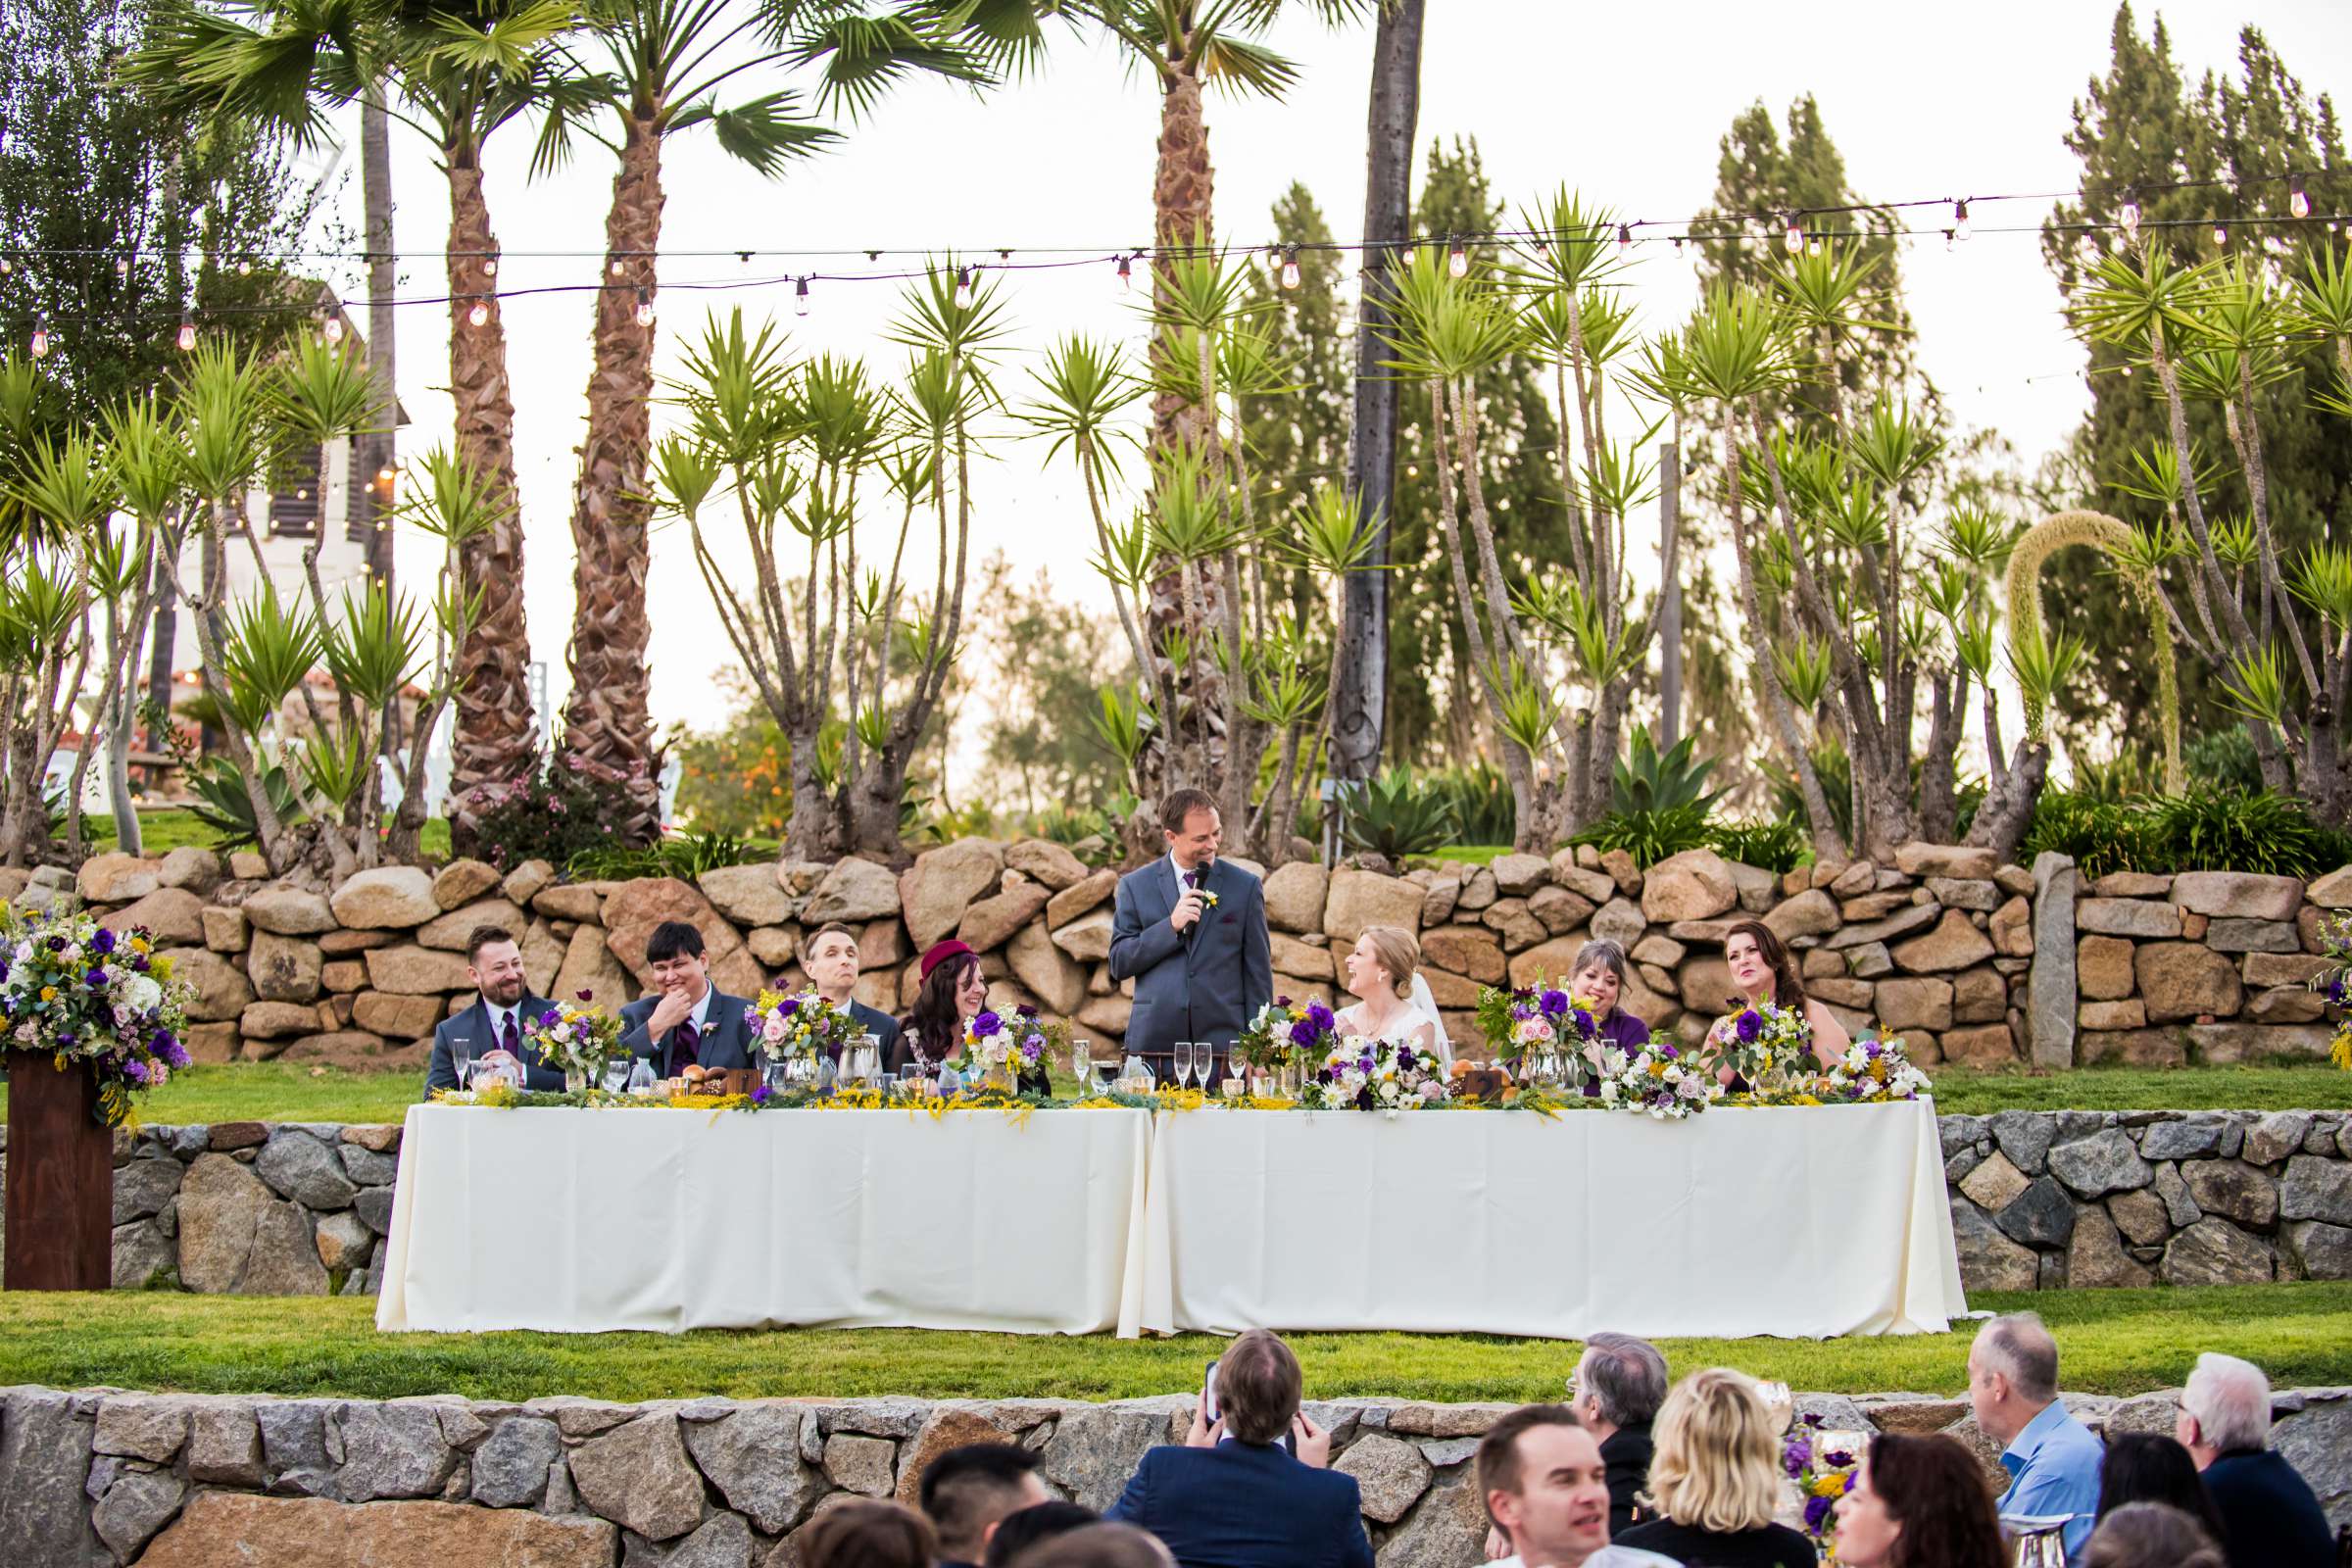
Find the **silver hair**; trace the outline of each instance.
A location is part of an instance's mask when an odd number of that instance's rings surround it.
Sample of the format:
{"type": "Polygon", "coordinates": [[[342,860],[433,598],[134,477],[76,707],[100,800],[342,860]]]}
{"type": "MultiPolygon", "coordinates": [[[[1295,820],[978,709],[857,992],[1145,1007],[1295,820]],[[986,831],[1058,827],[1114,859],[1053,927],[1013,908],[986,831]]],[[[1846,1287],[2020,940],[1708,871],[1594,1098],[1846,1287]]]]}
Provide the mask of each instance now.
{"type": "Polygon", "coordinates": [[[1578,1393],[1594,1396],[1600,1418],[1618,1427],[1646,1426],[1655,1416],[1669,1390],[1667,1362],[1654,1346],[1635,1336],[1613,1333],[1595,1333],[1587,1340],[1579,1370],[1578,1393]]]}
{"type": "Polygon", "coordinates": [[[1993,1317],[1980,1333],[1979,1341],[1997,1369],[2007,1376],[2016,1393],[2027,1401],[2045,1403],[2056,1398],[2058,1391],[2058,1350],[2053,1337],[2037,1313],[2020,1312],[1993,1317]]]}
{"type": "Polygon", "coordinates": [[[2266,1374],[2254,1364],[2233,1356],[2209,1352],[2200,1355],[2183,1391],[2180,1403],[2197,1422],[2203,1444],[2219,1450],[2260,1449],[2266,1445],[2271,1422],[2271,1389],[2266,1374]]]}
{"type": "Polygon", "coordinates": [[[1608,939],[1593,939],[1583,944],[1577,954],[1571,971],[1572,977],[1596,964],[1606,968],[1618,978],[1621,986],[1627,981],[1628,957],[1625,948],[1618,942],[1608,939]]]}

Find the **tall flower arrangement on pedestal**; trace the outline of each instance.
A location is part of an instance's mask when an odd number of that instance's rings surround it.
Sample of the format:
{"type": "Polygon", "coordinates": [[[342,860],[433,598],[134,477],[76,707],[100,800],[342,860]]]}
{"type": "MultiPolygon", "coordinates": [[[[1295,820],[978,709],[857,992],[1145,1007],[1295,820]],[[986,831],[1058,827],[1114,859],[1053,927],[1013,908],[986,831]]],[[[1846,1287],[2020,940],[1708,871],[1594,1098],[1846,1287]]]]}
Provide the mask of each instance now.
{"type": "Polygon", "coordinates": [[[109,1127],[134,1120],[134,1095],[159,1086],[191,1059],[180,1037],[185,1028],[189,986],[173,977],[172,958],[154,952],[151,936],[143,927],[112,932],[80,913],[25,917],[10,913],[4,926],[5,953],[0,955],[0,1022],[9,1049],[50,1055],[59,1072],[77,1062],[87,1063],[99,1087],[98,1118],[109,1127]]]}

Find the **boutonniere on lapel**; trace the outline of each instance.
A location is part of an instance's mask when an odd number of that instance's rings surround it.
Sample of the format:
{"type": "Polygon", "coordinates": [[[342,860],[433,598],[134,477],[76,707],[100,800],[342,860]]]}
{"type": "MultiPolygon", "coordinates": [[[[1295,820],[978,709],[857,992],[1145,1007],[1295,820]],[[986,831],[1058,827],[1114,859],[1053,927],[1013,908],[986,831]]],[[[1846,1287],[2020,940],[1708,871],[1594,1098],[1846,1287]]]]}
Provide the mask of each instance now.
{"type": "Polygon", "coordinates": [[[1212,890],[1203,887],[1198,890],[1204,908],[1208,910],[1214,910],[1219,905],[1219,896],[1212,890]]]}

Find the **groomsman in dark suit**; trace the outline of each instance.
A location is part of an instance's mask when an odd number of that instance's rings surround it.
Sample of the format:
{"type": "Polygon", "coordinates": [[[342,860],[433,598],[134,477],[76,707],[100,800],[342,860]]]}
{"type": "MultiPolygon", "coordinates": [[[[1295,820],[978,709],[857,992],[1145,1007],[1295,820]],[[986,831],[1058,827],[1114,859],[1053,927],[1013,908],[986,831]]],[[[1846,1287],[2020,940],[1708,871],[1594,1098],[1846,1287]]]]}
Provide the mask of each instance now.
{"type": "Polygon", "coordinates": [[[1218,858],[1222,822],[1212,798],[1201,790],[1180,788],[1163,801],[1160,818],[1168,855],[1122,877],[1116,890],[1108,967],[1113,980],[1135,979],[1133,1004],[1125,1039],[1128,1053],[1143,1055],[1163,1080],[1167,1075],[1175,1041],[1212,1040],[1228,1049],[1250,1018],[1272,999],[1270,945],[1260,880],[1218,858]]]}
{"type": "Polygon", "coordinates": [[[749,1002],[717,991],[709,980],[710,962],[700,931],[688,922],[670,921],[658,925],[647,941],[647,958],[657,989],[620,1009],[623,1048],[651,1062],[657,1078],[676,1077],[688,1064],[711,1068],[746,1068],[752,1066],[752,1039],[745,1015],[749,1002]]]}
{"type": "Polygon", "coordinates": [[[804,938],[801,952],[803,966],[817,994],[836,1007],[846,1007],[862,1030],[877,1037],[880,1048],[879,1059],[888,1060],[902,1029],[899,1019],[856,1000],[853,993],[861,971],[857,936],[848,925],[831,921],[804,938]]]}
{"type": "Polygon", "coordinates": [[[561,1093],[564,1087],[564,1072],[522,1042],[521,1033],[550,1004],[530,993],[518,945],[505,928],[485,923],[470,932],[467,947],[468,971],[478,993],[474,1004],[436,1026],[425,1088],[427,1098],[436,1090],[459,1090],[452,1044],[465,1039],[475,1061],[489,1061],[495,1053],[505,1053],[524,1064],[529,1091],[561,1093]]]}

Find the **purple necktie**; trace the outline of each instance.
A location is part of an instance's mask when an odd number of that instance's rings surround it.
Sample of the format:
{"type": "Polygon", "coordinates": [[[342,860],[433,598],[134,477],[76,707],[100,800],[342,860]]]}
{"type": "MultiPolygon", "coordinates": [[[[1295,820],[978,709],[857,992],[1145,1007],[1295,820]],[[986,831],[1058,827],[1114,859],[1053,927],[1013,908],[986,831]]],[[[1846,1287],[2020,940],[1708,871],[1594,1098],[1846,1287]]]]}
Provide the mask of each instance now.
{"type": "Polygon", "coordinates": [[[502,1049],[514,1057],[519,1067],[521,1063],[518,1030],[515,1015],[512,1010],[505,1013],[502,1037],[502,1049]]]}
{"type": "Polygon", "coordinates": [[[699,1064],[698,1050],[700,1034],[693,1021],[690,1019],[679,1024],[673,1032],[673,1072],[680,1070],[686,1066],[699,1064]]]}

